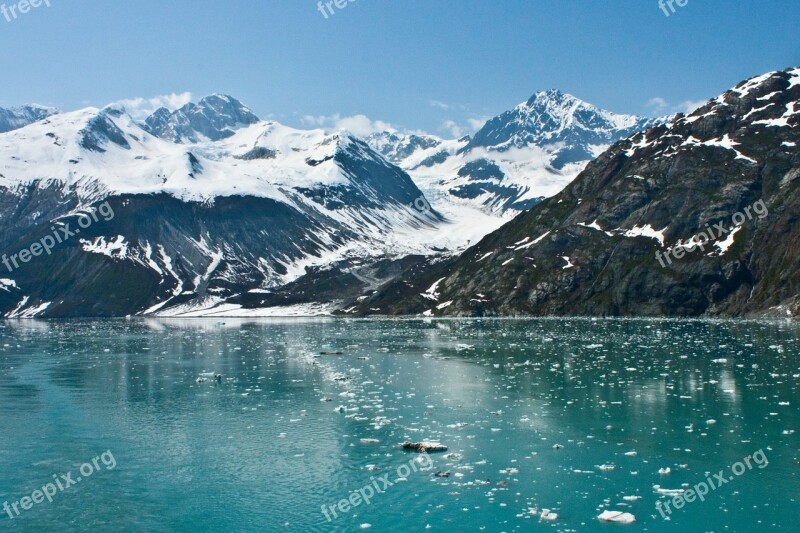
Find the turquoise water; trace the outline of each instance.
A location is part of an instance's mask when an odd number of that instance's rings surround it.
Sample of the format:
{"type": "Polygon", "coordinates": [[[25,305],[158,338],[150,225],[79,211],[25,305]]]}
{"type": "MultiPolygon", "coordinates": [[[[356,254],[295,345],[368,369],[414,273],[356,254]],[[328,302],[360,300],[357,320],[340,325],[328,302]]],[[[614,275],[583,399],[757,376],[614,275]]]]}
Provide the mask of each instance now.
{"type": "Polygon", "coordinates": [[[227,321],[0,321],[0,502],[15,503],[65,473],[83,479],[17,515],[0,510],[0,530],[17,531],[508,531],[797,531],[800,461],[800,326],[782,322],[599,320],[289,320],[227,321]],[[671,500],[664,492],[694,486],[721,470],[733,480],[662,518],[655,505],[671,500]],[[368,486],[381,487],[380,477],[392,483],[372,498],[328,520],[321,510],[368,486]],[[403,441],[441,441],[450,450],[425,457],[399,448],[403,441]],[[626,511],[637,518],[631,525],[601,523],[596,517],[605,510],[626,511]],[[760,450],[768,463],[750,461],[750,469],[732,477],[731,466],[760,450]],[[223,381],[196,382],[201,373],[221,373],[223,381]]]}

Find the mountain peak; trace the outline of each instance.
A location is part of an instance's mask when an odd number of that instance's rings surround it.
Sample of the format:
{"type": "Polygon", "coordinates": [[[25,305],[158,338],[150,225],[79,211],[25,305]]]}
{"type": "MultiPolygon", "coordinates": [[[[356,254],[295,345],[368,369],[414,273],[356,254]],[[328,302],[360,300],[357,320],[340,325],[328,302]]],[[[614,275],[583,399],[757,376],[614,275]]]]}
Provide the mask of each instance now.
{"type": "Polygon", "coordinates": [[[562,102],[568,100],[579,100],[570,94],[565,93],[557,89],[550,89],[545,91],[539,91],[533,94],[529,100],[524,104],[520,104],[531,106],[540,103],[549,101],[562,102]]]}
{"type": "Polygon", "coordinates": [[[544,146],[560,143],[583,159],[591,159],[594,152],[589,146],[605,146],[655,124],[657,120],[618,114],[603,110],[572,95],[555,89],[536,93],[527,101],[487,122],[473,137],[465,151],[480,147],[498,151],[505,151],[511,148],[523,148],[531,145],[544,146]]]}
{"type": "Polygon", "coordinates": [[[236,129],[257,123],[261,120],[246,106],[238,100],[228,95],[216,93],[202,98],[198,103],[189,103],[175,111],[171,112],[165,108],[160,108],[145,120],[145,127],[153,135],[178,143],[188,142],[193,143],[205,140],[217,141],[232,136],[236,129]]]}
{"type": "Polygon", "coordinates": [[[0,133],[4,133],[10,131],[21,128],[30,124],[46,118],[58,112],[56,109],[36,104],[31,104],[7,109],[0,107],[0,133]]]}

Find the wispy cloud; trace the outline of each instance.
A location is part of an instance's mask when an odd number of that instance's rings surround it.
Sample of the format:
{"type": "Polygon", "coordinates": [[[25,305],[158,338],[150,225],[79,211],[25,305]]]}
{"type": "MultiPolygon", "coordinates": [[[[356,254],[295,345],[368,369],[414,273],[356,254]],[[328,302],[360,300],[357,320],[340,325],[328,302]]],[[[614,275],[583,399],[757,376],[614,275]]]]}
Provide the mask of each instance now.
{"type": "Polygon", "coordinates": [[[466,119],[464,124],[452,119],[448,119],[442,122],[439,127],[439,131],[453,138],[460,138],[464,136],[473,134],[482,128],[489,118],[487,117],[472,117],[466,119]]]}
{"type": "Polygon", "coordinates": [[[430,106],[444,110],[448,110],[452,107],[451,106],[444,102],[436,100],[430,100],[429,103],[430,106]]]}
{"type": "Polygon", "coordinates": [[[657,115],[664,115],[678,113],[682,113],[689,114],[705,104],[707,101],[699,101],[687,100],[677,104],[672,104],[662,97],[654,97],[649,100],[646,105],[650,109],[652,114],[657,115]]]}
{"type": "Polygon", "coordinates": [[[446,132],[451,136],[455,138],[463,137],[464,133],[464,128],[453,120],[448,119],[443,122],[440,126],[440,130],[446,132]]]}
{"type": "Polygon", "coordinates": [[[141,120],[145,119],[157,109],[161,107],[164,107],[172,111],[177,109],[192,101],[192,92],[184,92],[182,93],[172,93],[148,98],[138,97],[120,100],[115,104],[122,105],[125,109],[134,119],[141,120]]]}
{"type": "Polygon", "coordinates": [[[350,116],[342,116],[338,113],[330,116],[319,116],[305,115],[301,120],[304,125],[321,128],[327,131],[336,131],[344,129],[356,135],[364,137],[376,132],[383,131],[393,131],[396,129],[390,124],[380,120],[373,120],[362,114],[350,116]]]}

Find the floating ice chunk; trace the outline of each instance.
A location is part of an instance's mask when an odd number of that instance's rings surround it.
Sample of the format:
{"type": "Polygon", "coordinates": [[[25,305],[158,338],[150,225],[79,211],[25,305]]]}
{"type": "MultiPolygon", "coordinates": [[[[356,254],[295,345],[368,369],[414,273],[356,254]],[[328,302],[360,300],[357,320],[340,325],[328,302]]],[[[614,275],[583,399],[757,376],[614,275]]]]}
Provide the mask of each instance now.
{"type": "Polygon", "coordinates": [[[554,513],[547,509],[543,509],[540,516],[540,520],[553,521],[557,520],[558,518],[558,514],[554,513]]]}
{"type": "Polygon", "coordinates": [[[667,489],[663,488],[659,485],[653,485],[653,489],[655,493],[671,497],[683,495],[685,491],[682,489],[667,489]]]}
{"type": "Polygon", "coordinates": [[[612,511],[606,510],[598,516],[598,519],[602,521],[619,523],[628,524],[635,522],[636,520],[635,516],[629,513],[617,511],[612,511]]]}
{"type": "Polygon", "coordinates": [[[424,453],[439,452],[443,452],[448,450],[447,446],[436,442],[425,441],[419,442],[414,443],[414,442],[407,441],[402,444],[403,449],[416,451],[424,453]]]}
{"type": "Polygon", "coordinates": [[[671,468],[667,467],[665,468],[660,468],[658,472],[661,475],[667,475],[671,473],[671,468]]]}

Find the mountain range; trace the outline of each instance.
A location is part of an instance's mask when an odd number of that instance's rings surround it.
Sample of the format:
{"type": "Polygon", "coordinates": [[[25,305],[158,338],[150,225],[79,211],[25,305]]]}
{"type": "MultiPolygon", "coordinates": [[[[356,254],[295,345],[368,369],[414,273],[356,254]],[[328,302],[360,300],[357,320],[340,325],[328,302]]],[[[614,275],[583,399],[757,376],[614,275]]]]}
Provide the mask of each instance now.
{"type": "Polygon", "coordinates": [[[418,271],[414,277],[387,284],[353,309],[356,314],[406,314],[475,316],[548,315],[625,316],[797,316],[800,305],[800,218],[800,68],[750,78],[691,113],[623,139],[597,158],[560,193],[534,206],[454,259],[418,271]]]}
{"type": "Polygon", "coordinates": [[[404,169],[427,194],[435,198],[443,197],[462,205],[477,206],[485,212],[508,219],[563,189],[593,159],[615,142],[654,125],[666,122],[669,118],[651,119],[611,113],[557,90],[535,93],[529,100],[490,120],[472,137],[449,141],[430,136],[381,132],[370,136],[368,142],[388,159],[404,169]]]}
{"type": "Polygon", "coordinates": [[[143,121],[134,120],[121,104],[64,113],[34,105],[0,112],[0,238],[0,313],[6,317],[157,316],[263,316],[272,314],[423,315],[740,315],[796,312],[798,297],[794,250],[797,181],[798,68],[749,79],[689,115],[651,119],[609,113],[559,91],[545,91],[489,121],[473,136],[449,141],[432,135],[385,131],[362,138],[345,131],[299,130],[261,119],[234,97],[214,94],[176,110],[159,109],[143,121]],[[728,221],[728,231],[699,249],[686,252],[701,231],[728,221]],[[740,222],[732,217],[755,204],[769,212],[740,222]],[[50,235],[66,237],[43,253],[35,247],[50,235]]]}

